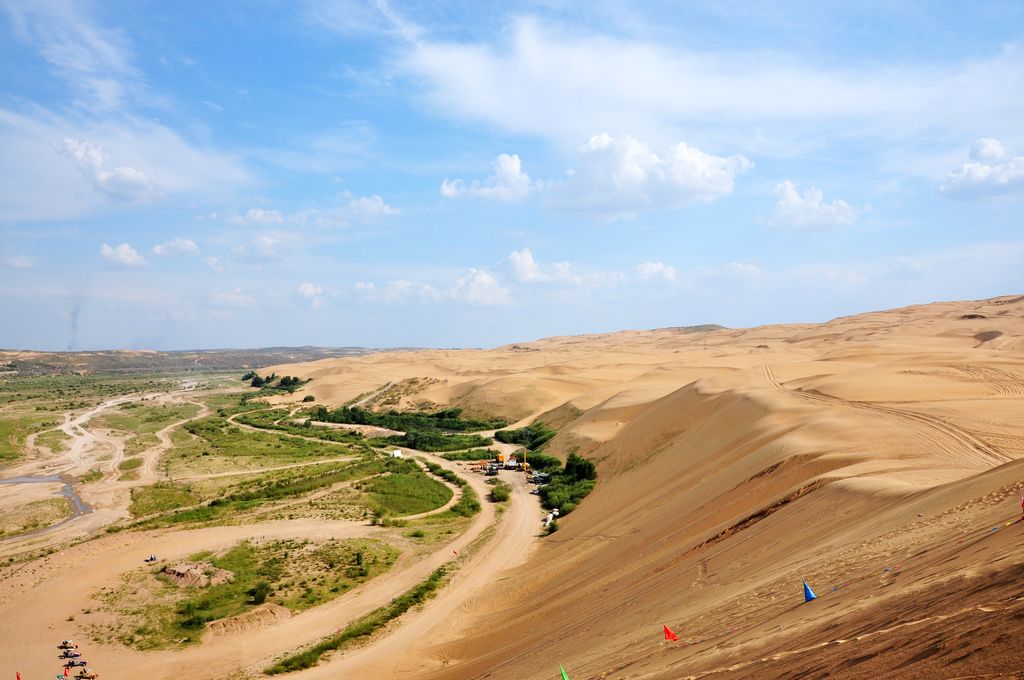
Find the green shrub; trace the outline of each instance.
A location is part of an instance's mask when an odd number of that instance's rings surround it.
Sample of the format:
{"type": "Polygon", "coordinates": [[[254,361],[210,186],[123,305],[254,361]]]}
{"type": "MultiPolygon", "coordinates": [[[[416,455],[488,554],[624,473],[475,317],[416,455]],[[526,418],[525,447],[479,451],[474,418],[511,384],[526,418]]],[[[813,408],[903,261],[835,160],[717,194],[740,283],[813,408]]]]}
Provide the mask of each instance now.
{"type": "Polygon", "coordinates": [[[490,490],[490,499],[494,502],[504,502],[510,499],[511,493],[511,488],[507,483],[499,482],[490,490]]]}

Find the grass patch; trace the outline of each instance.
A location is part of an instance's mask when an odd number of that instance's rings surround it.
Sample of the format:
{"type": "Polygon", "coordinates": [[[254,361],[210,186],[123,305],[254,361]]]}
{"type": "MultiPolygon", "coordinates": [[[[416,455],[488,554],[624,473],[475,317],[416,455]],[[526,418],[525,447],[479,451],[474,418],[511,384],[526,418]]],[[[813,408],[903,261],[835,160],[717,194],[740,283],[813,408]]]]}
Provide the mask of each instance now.
{"type": "Polygon", "coordinates": [[[353,640],[372,634],[413,607],[433,597],[444,581],[448,564],[437,569],[425,580],[386,605],[351,623],[342,631],[323,640],[307,649],[285,657],[264,670],[266,674],[273,675],[300,670],[314,666],[324,655],[342,648],[353,640]]]}
{"type": "Polygon", "coordinates": [[[64,498],[46,498],[28,503],[5,511],[0,517],[0,536],[12,536],[25,533],[52,525],[71,515],[70,506],[64,498]]]}
{"type": "Polygon", "coordinates": [[[462,495],[458,502],[446,512],[438,516],[448,515],[454,517],[469,517],[478,513],[481,509],[479,498],[474,490],[467,481],[448,469],[430,461],[424,461],[429,470],[434,474],[453,484],[459,485],[462,490],[462,495]]]}
{"type": "Polygon", "coordinates": [[[449,487],[429,477],[418,468],[407,472],[401,472],[372,478],[361,485],[371,495],[371,507],[380,515],[406,515],[423,513],[441,507],[452,498],[453,492],[449,487]]]}
{"type": "Polygon", "coordinates": [[[508,501],[511,496],[512,489],[510,485],[502,481],[498,481],[493,487],[489,493],[490,500],[493,502],[503,502],[508,501]]]}
{"type": "Polygon", "coordinates": [[[353,443],[361,441],[363,437],[358,432],[343,430],[339,430],[313,426],[311,420],[307,418],[302,425],[286,421],[289,417],[289,411],[281,409],[261,409],[242,413],[235,418],[236,422],[262,429],[284,432],[289,434],[298,435],[339,443],[353,443]]]}
{"type": "Polygon", "coordinates": [[[125,471],[135,470],[139,468],[143,465],[143,460],[140,458],[126,458],[120,462],[118,466],[120,470],[125,471]]]}
{"type": "Polygon", "coordinates": [[[311,419],[318,421],[375,426],[405,432],[442,431],[464,432],[500,428],[507,423],[503,420],[483,421],[461,418],[462,409],[457,408],[446,409],[432,413],[424,412],[400,412],[392,410],[385,412],[376,412],[353,406],[343,406],[332,411],[321,405],[310,412],[311,419]]]}
{"type": "Polygon", "coordinates": [[[114,639],[138,649],[154,649],[198,641],[208,623],[240,614],[264,602],[273,602],[294,611],[302,611],[340,596],[354,587],[388,570],[399,556],[399,551],[381,541],[369,539],[328,540],[319,544],[298,540],[258,542],[243,541],[224,553],[200,552],[188,558],[191,563],[204,563],[232,572],[232,581],[201,587],[180,587],[162,572],[143,568],[129,574],[120,588],[100,591],[97,597],[108,611],[118,615],[112,629],[92,628],[93,638],[114,639]]]}
{"type": "Polygon", "coordinates": [[[138,487],[132,490],[131,495],[132,500],[129,510],[134,517],[140,517],[160,512],[164,512],[182,507],[196,504],[199,499],[194,496],[189,488],[181,485],[166,482],[162,482],[150,486],[138,487]]]}

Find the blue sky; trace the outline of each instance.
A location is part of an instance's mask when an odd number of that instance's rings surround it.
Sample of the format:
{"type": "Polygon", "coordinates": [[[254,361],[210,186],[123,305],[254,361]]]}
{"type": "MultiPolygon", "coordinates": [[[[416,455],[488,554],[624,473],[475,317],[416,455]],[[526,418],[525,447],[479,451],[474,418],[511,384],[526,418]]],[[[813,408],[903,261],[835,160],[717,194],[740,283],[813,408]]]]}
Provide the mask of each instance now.
{"type": "Polygon", "coordinates": [[[45,349],[249,347],[270,345],[487,346],[544,336],[716,322],[731,326],[803,321],[933,300],[983,297],[1024,291],[1024,7],[1018,2],[399,3],[395,2],[0,2],[0,347],[45,349]]]}

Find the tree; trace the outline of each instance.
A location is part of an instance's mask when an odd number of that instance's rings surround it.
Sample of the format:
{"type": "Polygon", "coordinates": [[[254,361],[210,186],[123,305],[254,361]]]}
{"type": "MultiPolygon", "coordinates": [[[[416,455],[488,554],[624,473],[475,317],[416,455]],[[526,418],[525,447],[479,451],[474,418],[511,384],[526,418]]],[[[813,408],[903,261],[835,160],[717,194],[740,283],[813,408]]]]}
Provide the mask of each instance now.
{"type": "Polygon", "coordinates": [[[254,604],[260,605],[264,603],[272,590],[270,584],[266,581],[261,580],[252,588],[247,593],[252,596],[254,604]]]}
{"type": "Polygon", "coordinates": [[[579,456],[574,452],[569,454],[564,467],[565,475],[571,480],[576,481],[595,480],[597,475],[595,466],[592,462],[579,456]]]}

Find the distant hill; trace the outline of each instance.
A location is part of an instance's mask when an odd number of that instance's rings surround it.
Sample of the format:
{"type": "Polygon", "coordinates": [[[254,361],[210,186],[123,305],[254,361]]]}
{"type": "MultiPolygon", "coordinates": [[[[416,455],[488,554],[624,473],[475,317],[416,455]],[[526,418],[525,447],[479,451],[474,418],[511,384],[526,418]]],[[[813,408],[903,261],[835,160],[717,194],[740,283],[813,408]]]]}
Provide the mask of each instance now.
{"type": "Polygon", "coordinates": [[[306,362],[322,359],[365,355],[380,350],[358,347],[275,347],[251,349],[222,349],[169,351],[135,350],[86,351],[76,352],[51,352],[8,350],[0,350],[0,374],[37,375],[60,374],[127,373],[171,373],[195,371],[209,372],[260,368],[276,364],[306,362]]]}

